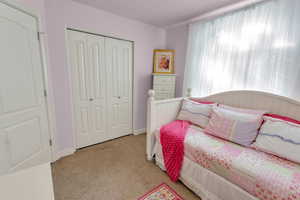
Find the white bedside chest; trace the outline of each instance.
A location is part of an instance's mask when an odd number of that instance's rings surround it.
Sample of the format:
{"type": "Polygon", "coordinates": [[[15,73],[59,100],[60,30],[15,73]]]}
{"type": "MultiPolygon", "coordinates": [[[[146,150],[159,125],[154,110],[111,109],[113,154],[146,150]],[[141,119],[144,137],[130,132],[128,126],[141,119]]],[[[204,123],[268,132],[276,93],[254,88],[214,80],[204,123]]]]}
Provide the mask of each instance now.
{"type": "Polygon", "coordinates": [[[175,96],[175,90],[176,78],[176,74],[161,74],[153,73],[153,89],[155,92],[155,98],[156,100],[160,100],[174,98],[175,96]]]}

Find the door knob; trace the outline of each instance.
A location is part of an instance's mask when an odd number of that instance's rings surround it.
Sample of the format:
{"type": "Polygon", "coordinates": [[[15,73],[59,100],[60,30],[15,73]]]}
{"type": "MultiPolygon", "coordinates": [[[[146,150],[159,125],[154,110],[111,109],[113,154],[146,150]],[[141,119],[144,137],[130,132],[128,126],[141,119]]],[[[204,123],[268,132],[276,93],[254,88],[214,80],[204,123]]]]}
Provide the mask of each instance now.
{"type": "Polygon", "coordinates": [[[119,97],[118,95],[118,99],[121,99],[120,95],[119,97]]]}
{"type": "Polygon", "coordinates": [[[89,101],[93,101],[95,99],[91,98],[90,97],[89,101]]]}

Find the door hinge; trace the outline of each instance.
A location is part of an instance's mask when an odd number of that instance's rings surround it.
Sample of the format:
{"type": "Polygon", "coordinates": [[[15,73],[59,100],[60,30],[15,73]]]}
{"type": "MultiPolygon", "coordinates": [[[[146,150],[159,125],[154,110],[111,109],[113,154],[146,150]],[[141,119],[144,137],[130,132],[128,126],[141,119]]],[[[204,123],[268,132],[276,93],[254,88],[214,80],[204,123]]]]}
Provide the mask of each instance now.
{"type": "Polygon", "coordinates": [[[40,32],[37,32],[37,38],[40,42],[40,32]]]}
{"type": "Polygon", "coordinates": [[[44,97],[47,97],[47,90],[44,90],[44,97]]]}
{"type": "Polygon", "coordinates": [[[49,145],[52,146],[53,144],[52,139],[49,140],[49,145]]]}

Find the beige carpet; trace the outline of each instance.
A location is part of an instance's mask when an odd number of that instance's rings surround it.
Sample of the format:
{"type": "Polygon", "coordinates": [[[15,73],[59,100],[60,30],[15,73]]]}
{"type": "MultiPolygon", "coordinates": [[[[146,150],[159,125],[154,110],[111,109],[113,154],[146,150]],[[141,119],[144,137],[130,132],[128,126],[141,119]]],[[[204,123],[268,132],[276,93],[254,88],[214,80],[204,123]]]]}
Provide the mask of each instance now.
{"type": "Polygon", "coordinates": [[[163,182],[167,183],[171,187],[186,200],[198,200],[200,199],[180,183],[175,183],[171,182],[166,174],[157,167],[154,163],[146,161],[145,150],[145,134],[137,136],[128,136],[79,150],[73,155],[64,158],[58,161],[53,164],[53,172],[55,196],[56,200],[135,200],[149,190],[163,182]]]}

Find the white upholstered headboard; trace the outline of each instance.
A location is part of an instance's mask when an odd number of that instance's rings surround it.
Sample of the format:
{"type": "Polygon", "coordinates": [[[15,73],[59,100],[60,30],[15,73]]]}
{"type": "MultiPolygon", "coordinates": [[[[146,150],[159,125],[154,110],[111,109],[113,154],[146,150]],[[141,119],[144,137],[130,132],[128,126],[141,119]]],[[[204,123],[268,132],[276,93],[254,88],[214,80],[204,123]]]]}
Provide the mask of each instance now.
{"type": "MultiPolygon", "coordinates": [[[[262,110],[266,110],[270,112],[270,113],[282,115],[290,117],[300,121],[300,102],[292,99],[268,93],[256,91],[250,91],[244,90],[242,91],[232,91],[215,94],[207,97],[199,98],[200,99],[219,103],[237,107],[245,108],[262,110]]],[[[154,99],[155,94],[153,90],[150,90],[149,93],[147,113],[147,156],[148,160],[152,160],[152,152],[155,139],[154,134],[155,130],[159,128],[162,125],[170,122],[175,119],[180,108],[181,102],[183,98],[170,99],[158,101],[154,99]]],[[[190,90],[187,92],[190,93],[190,90]]]]}

